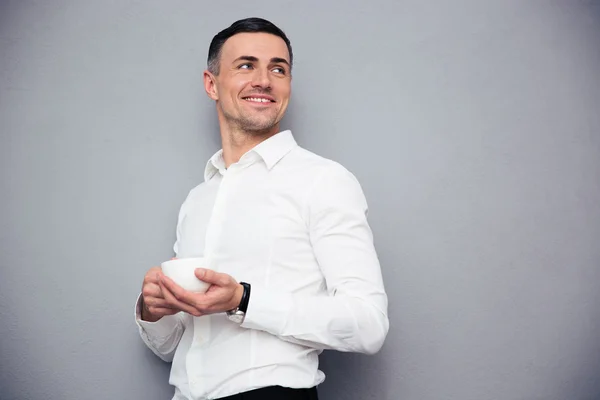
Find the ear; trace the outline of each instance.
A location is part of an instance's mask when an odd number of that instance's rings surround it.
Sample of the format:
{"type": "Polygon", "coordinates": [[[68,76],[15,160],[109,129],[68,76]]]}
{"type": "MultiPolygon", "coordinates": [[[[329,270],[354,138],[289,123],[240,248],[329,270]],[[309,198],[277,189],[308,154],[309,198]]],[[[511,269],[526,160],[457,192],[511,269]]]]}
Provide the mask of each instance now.
{"type": "Polygon", "coordinates": [[[207,70],[205,70],[204,73],[203,78],[204,82],[205,90],[209,98],[213,99],[214,101],[218,100],[218,90],[216,84],[216,79],[214,75],[207,70]]]}

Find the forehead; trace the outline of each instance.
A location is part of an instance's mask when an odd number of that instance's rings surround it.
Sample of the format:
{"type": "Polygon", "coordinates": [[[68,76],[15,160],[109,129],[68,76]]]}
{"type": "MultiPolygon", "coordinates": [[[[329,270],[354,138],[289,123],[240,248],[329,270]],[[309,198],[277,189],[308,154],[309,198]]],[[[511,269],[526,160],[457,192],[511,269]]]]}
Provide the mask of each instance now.
{"type": "Polygon", "coordinates": [[[239,33],[229,38],[223,45],[221,59],[225,62],[234,60],[241,56],[253,56],[259,59],[269,60],[274,57],[283,58],[289,62],[289,53],[284,40],[277,36],[267,33],[239,33]]]}

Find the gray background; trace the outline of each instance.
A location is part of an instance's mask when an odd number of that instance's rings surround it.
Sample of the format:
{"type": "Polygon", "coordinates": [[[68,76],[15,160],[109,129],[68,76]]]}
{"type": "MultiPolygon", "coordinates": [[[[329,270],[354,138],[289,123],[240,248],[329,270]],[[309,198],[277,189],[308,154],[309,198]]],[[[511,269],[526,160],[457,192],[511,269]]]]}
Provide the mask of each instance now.
{"type": "Polygon", "coordinates": [[[211,36],[240,17],[264,16],[282,27],[291,38],[296,55],[293,101],[284,126],[292,128],[302,146],[342,163],[360,178],[371,207],[370,216],[390,301],[391,332],[381,352],[373,357],[325,352],[321,365],[328,377],[320,390],[323,399],[477,400],[600,399],[600,29],[600,7],[598,1],[347,1],[338,3],[317,1],[5,1],[0,1],[0,352],[0,398],[5,399],[168,399],[173,393],[167,382],[169,368],[141,344],[133,320],[133,307],[145,270],[171,256],[177,210],[189,189],[201,181],[205,161],[219,146],[214,108],[204,94],[201,78],[211,36]]]}

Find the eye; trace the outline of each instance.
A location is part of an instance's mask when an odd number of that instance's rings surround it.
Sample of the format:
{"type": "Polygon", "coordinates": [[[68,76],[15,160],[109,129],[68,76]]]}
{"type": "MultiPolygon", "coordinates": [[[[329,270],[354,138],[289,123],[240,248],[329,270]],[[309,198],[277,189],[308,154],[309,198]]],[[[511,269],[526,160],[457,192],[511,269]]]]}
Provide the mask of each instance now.
{"type": "Polygon", "coordinates": [[[276,67],[272,69],[272,71],[278,74],[286,75],[284,74],[286,74],[286,70],[284,68],[280,67],[276,67]]]}
{"type": "Polygon", "coordinates": [[[245,63],[240,65],[239,64],[238,69],[251,69],[252,67],[253,66],[249,63],[245,63]]]}

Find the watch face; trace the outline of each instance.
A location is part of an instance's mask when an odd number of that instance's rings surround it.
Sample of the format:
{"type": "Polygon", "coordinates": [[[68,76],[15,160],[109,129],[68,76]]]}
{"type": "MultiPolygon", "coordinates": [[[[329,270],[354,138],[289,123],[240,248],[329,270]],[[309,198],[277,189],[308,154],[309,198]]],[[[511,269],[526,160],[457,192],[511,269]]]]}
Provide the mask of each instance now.
{"type": "Polygon", "coordinates": [[[237,312],[228,315],[228,318],[232,321],[236,323],[240,324],[243,322],[245,314],[244,313],[240,311],[235,311],[237,312]]]}

